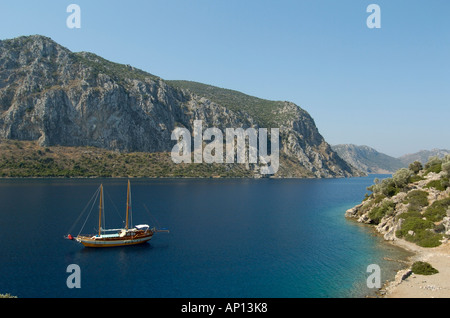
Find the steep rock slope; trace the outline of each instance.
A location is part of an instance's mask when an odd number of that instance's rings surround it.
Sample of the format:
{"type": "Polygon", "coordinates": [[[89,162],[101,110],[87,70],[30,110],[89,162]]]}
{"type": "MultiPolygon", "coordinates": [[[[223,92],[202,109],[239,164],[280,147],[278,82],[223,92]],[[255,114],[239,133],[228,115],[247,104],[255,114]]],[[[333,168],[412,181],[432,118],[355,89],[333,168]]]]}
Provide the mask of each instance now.
{"type": "Polygon", "coordinates": [[[229,103],[221,96],[231,91],[202,84],[185,85],[192,82],[175,81],[170,82],[130,66],[113,63],[91,53],[74,53],[43,36],[26,36],[0,42],[0,138],[17,140],[38,141],[41,146],[90,146],[122,152],[169,152],[175,143],[171,138],[171,134],[175,127],[185,127],[192,131],[193,120],[204,120],[204,127],[229,128],[247,127],[280,128],[280,169],[277,176],[284,177],[344,177],[358,175],[358,171],[343,160],[335,153],[320,134],[313,120],[306,111],[289,102],[273,102],[259,99],[237,92],[233,92],[233,104],[229,103]],[[198,87],[210,87],[211,93],[202,92],[198,87]]]}

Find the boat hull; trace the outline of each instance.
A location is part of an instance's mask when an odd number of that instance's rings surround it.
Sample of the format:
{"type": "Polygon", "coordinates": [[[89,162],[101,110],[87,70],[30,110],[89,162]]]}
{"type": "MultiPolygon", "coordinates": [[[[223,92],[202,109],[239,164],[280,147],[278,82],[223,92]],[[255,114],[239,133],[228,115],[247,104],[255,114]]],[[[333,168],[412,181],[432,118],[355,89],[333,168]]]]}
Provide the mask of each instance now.
{"type": "Polygon", "coordinates": [[[99,239],[84,237],[80,237],[76,240],[86,247],[102,248],[113,247],[126,246],[142,244],[147,242],[151,239],[153,235],[146,235],[142,236],[130,238],[104,239],[99,239]]]}

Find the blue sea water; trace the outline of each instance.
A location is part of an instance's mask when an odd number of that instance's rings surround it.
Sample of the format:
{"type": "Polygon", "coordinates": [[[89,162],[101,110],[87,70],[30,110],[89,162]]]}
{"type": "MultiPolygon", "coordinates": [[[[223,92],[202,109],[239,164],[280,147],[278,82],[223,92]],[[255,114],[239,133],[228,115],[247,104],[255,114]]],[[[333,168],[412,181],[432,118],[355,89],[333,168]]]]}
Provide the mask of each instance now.
{"type": "Polygon", "coordinates": [[[368,264],[377,264],[381,267],[382,281],[392,278],[401,265],[383,258],[401,258],[407,254],[385,243],[368,227],[346,219],[343,213],[360,202],[376,175],[362,178],[336,179],[265,179],[259,180],[237,179],[132,179],[133,224],[147,223],[169,228],[170,233],[157,233],[149,243],[140,246],[99,249],[85,248],[76,242],[63,239],[66,234],[77,235],[92,208],[91,214],[83,229],[85,233],[95,233],[98,226],[98,203],[87,205],[100,184],[104,185],[105,192],[106,228],[122,227],[126,203],[126,179],[0,179],[0,293],[8,293],[23,298],[87,297],[116,298],[201,298],[206,297],[231,298],[292,298],[363,297],[375,292],[366,286],[368,264]],[[70,274],[65,271],[70,264],[79,264],[81,272],[81,288],[70,289],[65,282],[70,274]],[[84,215],[75,223],[84,209],[84,215]]]}

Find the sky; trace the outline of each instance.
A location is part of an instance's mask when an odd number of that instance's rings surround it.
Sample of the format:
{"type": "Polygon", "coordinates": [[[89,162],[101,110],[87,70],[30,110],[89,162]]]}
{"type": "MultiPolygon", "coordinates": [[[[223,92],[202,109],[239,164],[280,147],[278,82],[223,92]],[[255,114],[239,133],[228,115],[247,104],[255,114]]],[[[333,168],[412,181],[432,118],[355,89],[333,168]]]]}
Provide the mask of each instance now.
{"type": "Polygon", "coordinates": [[[425,149],[441,148],[450,149],[450,0],[415,1],[345,0],[166,0],[89,1],[75,0],[10,1],[0,0],[0,40],[35,34],[45,35],[74,52],[85,51],[92,52],[114,62],[132,65],[167,80],[189,80],[235,90],[265,99],[291,101],[309,112],[326,141],[332,145],[346,143],[370,146],[379,151],[395,157],[425,149]],[[70,14],[66,8],[71,4],[77,4],[81,10],[81,28],[68,28],[66,21],[70,14]],[[371,3],[380,7],[380,28],[369,28],[366,21],[372,13],[366,10],[371,3]]]}

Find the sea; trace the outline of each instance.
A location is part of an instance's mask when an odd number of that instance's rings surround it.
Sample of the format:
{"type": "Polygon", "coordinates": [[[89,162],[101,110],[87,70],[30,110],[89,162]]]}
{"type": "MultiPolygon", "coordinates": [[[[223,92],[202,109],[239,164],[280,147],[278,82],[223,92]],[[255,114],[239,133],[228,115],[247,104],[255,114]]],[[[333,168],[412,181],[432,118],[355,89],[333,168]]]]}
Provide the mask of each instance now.
{"type": "Polygon", "coordinates": [[[95,194],[102,183],[104,188],[104,211],[103,228],[123,228],[125,218],[127,179],[0,179],[0,294],[9,294],[22,298],[359,298],[374,296],[378,289],[366,284],[372,273],[370,265],[379,265],[382,282],[392,279],[403,264],[392,260],[408,257],[407,253],[388,244],[370,227],[345,218],[345,211],[361,201],[375,177],[387,177],[383,175],[369,175],[368,177],[333,179],[131,179],[132,224],[147,224],[170,231],[155,234],[151,241],[142,245],[101,249],[86,248],[77,242],[65,239],[66,235],[95,234],[98,230],[99,212],[95,194]],[[73,270],[75,264],[79,271],[73,270]]]}

